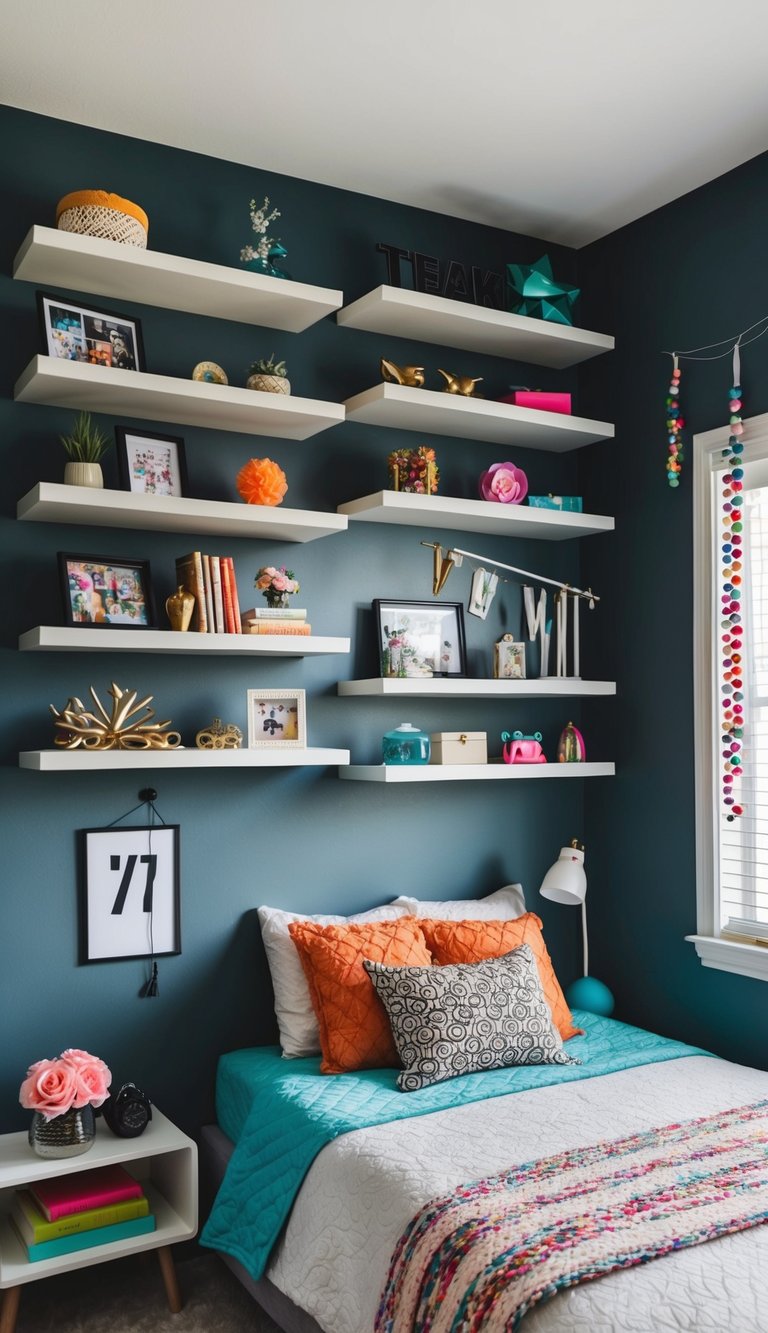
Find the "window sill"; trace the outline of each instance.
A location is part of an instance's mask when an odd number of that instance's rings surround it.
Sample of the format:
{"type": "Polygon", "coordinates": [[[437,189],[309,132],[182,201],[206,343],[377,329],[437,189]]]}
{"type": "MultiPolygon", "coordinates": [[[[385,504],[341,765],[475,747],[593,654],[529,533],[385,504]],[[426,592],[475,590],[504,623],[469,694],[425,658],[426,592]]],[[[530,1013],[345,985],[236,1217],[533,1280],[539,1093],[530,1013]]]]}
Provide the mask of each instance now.
{"type": "Polygon", "coordinates": [[[768,980],[768,948],[736,941],[726,940],[722,938],[699,935],[685,936],[687,941],[693,943],[702,965],[713,968],[757,979],[768,980]]]}

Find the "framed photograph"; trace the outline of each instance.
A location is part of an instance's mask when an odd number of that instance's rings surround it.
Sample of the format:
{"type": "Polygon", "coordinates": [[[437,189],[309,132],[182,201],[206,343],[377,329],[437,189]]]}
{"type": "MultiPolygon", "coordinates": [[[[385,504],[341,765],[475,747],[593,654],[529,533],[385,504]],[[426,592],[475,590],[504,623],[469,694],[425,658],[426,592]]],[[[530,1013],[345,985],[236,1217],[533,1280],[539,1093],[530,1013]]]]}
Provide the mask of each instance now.
{"type": "Polygon", "coordinates": [[[144,356],[140,322],[134,318],[82,305],[76,301],[53,296],[37,291],[37,300],[45,350],[52,357],[127,370],[144,370],[144,356]]]}
{"type": "Polygon", "coordinates": [[[521,680],[526,678],[526,647],[525,643],[515,641],[511,634],[507,634],[494,644],[494,678],[504,680],[521,680]]]}
{"type": "Polygon", "coordinates": [[[115,429],[120,483],[123,489],[140,494],[183,497],[188,491],[184,442],[182,438],[157,432],[144,432],[117,425],[115,429]]]}
{"type": "Polygon", "coordinates": [[[373,606],[380,669],[382,677],[407,678],[442,676],[461,677],[466,676],[466,654],[462,603],[407,601],[397,599],[375,599],[373,606]]]}
{"type": "Polygon", "coordinates": [[[248,748],[273,747],[306,748],[306,693],[303,689],[297,690],[264,689],[247,691],[248,733],[248,748]]]}
{"type": "Polygon", "coordinates": [[[105,628],[157,629],[148,560],[139,560],[129,557],[106,557],[58,552],[58,559],[65,620],[66,625],[105,628]]]}
{"type": "Polygon", "coordinates": [[[78,830],[80,862],[80,963],[88,963],[176,955],[181,952],[180,915],[180,825],[156,825],[78,830]]]}

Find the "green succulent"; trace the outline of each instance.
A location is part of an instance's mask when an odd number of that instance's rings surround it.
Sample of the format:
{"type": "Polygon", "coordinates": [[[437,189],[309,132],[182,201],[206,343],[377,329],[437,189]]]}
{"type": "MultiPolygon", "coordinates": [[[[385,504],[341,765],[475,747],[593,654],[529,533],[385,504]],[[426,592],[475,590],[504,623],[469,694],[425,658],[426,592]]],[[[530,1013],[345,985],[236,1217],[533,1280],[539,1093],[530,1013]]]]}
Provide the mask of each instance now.
{"type": "Polygon", "coordinates": [[[286,362],[283,360],[276,362],[272,353],[269,358],[264,358],[254,361],[251,365],[249,374],[255,374],[272,375],[284,378],[287,374],[286,362]]]}
{"type": "Polygon", "coordinates": [[[81,411],[75,420],[70,434],[59,437],[69,459],[77,462],[98,463],[110,446],[111,442],[108,438],[94,422],[90,413],[81,411]]]}

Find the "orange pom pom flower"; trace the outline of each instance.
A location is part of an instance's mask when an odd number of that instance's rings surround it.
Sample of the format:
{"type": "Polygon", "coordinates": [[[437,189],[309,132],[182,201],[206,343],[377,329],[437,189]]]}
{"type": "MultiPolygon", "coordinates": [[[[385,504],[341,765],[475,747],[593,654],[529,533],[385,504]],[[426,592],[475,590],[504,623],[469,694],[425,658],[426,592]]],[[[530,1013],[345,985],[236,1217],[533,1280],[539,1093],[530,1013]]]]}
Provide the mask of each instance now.
{"type": "Polygon", "coordinates": [[[259,459],[254,458],[249,460],[238,473],[236,480],[237,491],[246,503],[256,505],[275,506],[280,504],[287,492],[288,486],[284,471],[273,461],[267,458],[259,459]]]}

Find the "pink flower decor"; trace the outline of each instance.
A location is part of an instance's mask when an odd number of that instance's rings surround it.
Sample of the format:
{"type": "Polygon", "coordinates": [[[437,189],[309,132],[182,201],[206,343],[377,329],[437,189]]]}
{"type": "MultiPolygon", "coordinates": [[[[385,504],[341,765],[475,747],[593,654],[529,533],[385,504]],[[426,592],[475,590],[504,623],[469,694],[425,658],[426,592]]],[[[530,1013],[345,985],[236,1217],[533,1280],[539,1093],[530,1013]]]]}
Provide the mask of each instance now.
{"type": "Polygon", "coordinates": [[[65,1051],[56,1059],[44,1059],[30,1066],[20,1089],[19,1100],[24,1109],[40,1112],[48,1121],[74,1108],[79,1109],[89,1104],[98,1108],[106,1100],[111,1079],[110,1071],[104,1062],[85,1051],[72,1048],[65,1051]]]}
{"type": "Polygon", "coordinates": [[[486,471],[481,474],[479,481],[479,491],[482,499],[496,502],[518,504],[524,500],[528,490],[527,478],[524,472],[511,462],[508,461],[494,464],[486,471]]]}

